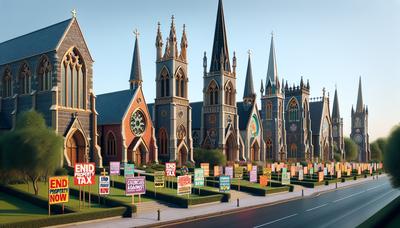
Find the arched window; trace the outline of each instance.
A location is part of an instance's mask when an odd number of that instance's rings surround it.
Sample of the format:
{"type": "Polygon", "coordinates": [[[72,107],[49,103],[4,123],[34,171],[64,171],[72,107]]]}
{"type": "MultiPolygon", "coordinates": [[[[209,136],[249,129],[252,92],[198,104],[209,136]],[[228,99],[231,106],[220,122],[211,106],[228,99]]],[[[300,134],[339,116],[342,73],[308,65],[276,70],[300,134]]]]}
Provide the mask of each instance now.
{"type": "Polygon", "coordinates": [[[219,90],[218,86],[214,80],[212,80],[208,87],[207,94],[209,102],[209,105],[213,105],[218,104],[218,90],[219,90]]]}
{"type": "Polygon", "coordinates": [[[31,72],[29,67],[27,63],[25,62],[24,62],[21,67],[19,75],[19,80],[20,94],[29,94],[31,90],[31,79],[30,81],[31,76],[31,72]]]}
{"type": "Polygon", "coordinates": [[[3,75],[2,82],[3,87],[2,96],[5,97],[11,97],[12,95],[12,77],[11,72],[9,68],[6,68],[3,75]]]}
{"type": "Polygon", "coordinates": [[[230,81],[226,84],[225,89],[225,104],[230,105],[234,105],[234,98],[233,94],[234,90],[232,83],[230,81]]]}
{"type": "Polygon", "coordinates": [[[168,71],[164,68],[161,73],[161,77],[160,79],[161,83],[160,87],[161,93],[161,97],[164,97],[169,96],[169,76],[168,71]]]}
{"type": "Polygon", "coordinates": [[[272,118],[272,102],[268,101],[266,107],[266,119],[271,120],[272,118]]]}
{"type": "Polygon", "coordinates": [[[271,138],[267,138],[266,143],[266,149],[267,157],[268,159],[272,159],[273,158],[272,153],[273,147],[271,138]]]}
{"type": "Polygon", "coordinates": [[[109,156],[115,156],[116,154],[116,140],[114,134],[111,132],[110,131],[107,135],[107,141],[106,154],[109,156]]]}
{"type": "Polygon", "coordinates": [[[186,136],[186,128],[182,125],[180,125],[177,130],[177,139],[181,140],[185,138],[186,136]]]}
{"type": "Polygon", "coordinates": [[[46,91],[51,89],[52,83],[51,79],[52,69],[49,59],[48,60],[47,56],[43,56],[45,57],[42,57],[39,63],[39,66],[37,71],[38,75],[37,79],[38,81],[38,90],[41,91],[46,91]]]}
{"type": "Polygon", "coordinates": [[[182,69],[179,69],[179,70],[176,76],[176,96],[181,97],[186,97],[186,84],[187,80],[184,74],[182,69]]]}
{"type": "Polygon", "coordinates": [[[168,150],[168,138],[167,133],[165,129],[166,128],[161,128],[159,131],[158,143],[159,149],[160,154],[166,155],[168,150]]]}
{"type": "Polygon", "coordinates": [[[299,117],[298,118],[299,109],[297,101],[295,98],[292,98],[289,103],[288,109],[289,117],[289,121],[298,121],[299,117]]]}
{"type": "Polygon", "coordinates": [[[83,58],[77,49],[74,48],[67,52],[63,59],[61,66],[61,103],[63,106],[82,109],[85,109],[86,103],[86,85],[85,64],[83,58]]]}
{"type": "Polygon", "coordinates": [[[292,143],[290,147],[291,157],[294,158],[297,156],[297,145],[293,143],[293,145],[292,143]]]}

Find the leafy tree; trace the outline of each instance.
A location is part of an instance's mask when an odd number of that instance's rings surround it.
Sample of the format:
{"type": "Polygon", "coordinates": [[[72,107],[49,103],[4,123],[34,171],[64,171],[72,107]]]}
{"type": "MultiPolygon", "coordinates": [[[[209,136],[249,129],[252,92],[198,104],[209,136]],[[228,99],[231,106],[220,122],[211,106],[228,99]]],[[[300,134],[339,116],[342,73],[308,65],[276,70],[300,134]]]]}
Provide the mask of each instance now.
{"type": "Polygon", "coordinates": [[[376,142],[378,145],[382,153],[382,159],[383,159],[385,152],[387,143],[387,139],[385,138],[378,138],[376,141],[376,142]]]}
{"type": "Polygon", "coordinates": [[[345,153],[346,160],[351,161],[356,160],[358,156],[358,148],[357,144],[351,139],[346,137],[344,138],[345,150],[346,155],[345,153]]]}
{"type": "Polygon", "coordinates": [[[43,116],[35,111],[27,111],[18,116],[15,130],[8,132],[2,136],[1,143],[1,147],[0,151],[3,151],[3,159],[8,160],[4,167],[10,170],[17,172],[26,176],[31,180],[36,196],[39,190],[37,182],[42,177],[54,174],[55,170],[60,167],[60,162],[62,157],[63,139],[62,137],[57,135],[53,130],[47,128],[43,116]]]}
{"type": "Polygon", "coordinates": [[[375,161],[381,161],[382,159],[382,153],[381,149],[378,144],[376,140],[375,142],[373,142],[370,146],[371,155],[371,159],[375,161]]]}
{"type": "Polygon", "coordinates": [[[226,164],[226,158],[224,154],[219,150],[214,150],[199,148],[194,148],[194,159],[197,164],[204,163],[202,162],[209,163],[210,163],[210,167],[212,167],[215,165],[220,165],[225,166],[226,164]]]}
{"type": "Polygon", "coordinates": [[[400,161],[400,125],[397,125],[393,130],[390,135],[387,141],[387,143],[385,147],[385,151],[384,162],[386,169],[391,176],[391,180],[393,185],[396,187],[400,187],[400,171],[399,167],[400,161]]]}

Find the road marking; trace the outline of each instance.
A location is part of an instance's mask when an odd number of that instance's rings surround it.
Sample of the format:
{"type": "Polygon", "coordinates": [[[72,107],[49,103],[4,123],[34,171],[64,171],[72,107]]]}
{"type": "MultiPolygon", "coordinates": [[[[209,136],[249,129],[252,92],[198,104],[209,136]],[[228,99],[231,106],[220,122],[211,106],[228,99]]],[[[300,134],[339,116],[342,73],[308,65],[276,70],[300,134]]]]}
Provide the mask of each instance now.
{"type": "Polygon", "coordinates": [[[337,218],[322,226],[323,227],[330,227],[330,226],[338,221],[339,221],[355,212],[364,207],[380,199],[393,192],[394,190],[393,188],[391,191],[387,192],[379,197],[360,206],[341,216],[337,218]]]}
{"type": "Polygon", "coordinates": [[[320,208],[325,206],[328,205],[327,203],[322,205],[306,210],[307,212],[320,208]]]}
{"type": "Polygon", "coordinates": [[[341,201],[345,199],[348,199],[349,198],[363,193],[366,192],[365,190],[357,193],[355,193],[350,195],[339,199],[332,202],[335,203],[341,201]]]}
{"type": "Polygon", "coordinates": [[[279,219],[266,223],[253,227],[253,228],[257,228],[269,225],[279,221],[281,221],[295,216],[298,215],[297,213],[295,214],[293,214],[279,219]]]}
{"type": "Polygon", "coordinates": [[[386,185],[386,183],[379,185],[368,189],[365,191],[369,191],[380,187],[384,185],[386,185]]]}

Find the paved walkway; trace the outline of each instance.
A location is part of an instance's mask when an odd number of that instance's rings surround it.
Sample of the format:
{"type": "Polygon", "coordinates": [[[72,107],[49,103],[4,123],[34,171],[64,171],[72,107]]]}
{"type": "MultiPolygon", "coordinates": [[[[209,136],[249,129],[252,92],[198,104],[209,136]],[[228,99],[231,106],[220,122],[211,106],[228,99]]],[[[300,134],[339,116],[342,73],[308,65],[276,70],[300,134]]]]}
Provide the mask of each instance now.
{"type": "MultiPolygon", "coordinates": [[[[247,207],[253,207],[259,205],[271,204],[294,199],[302,197],[303,191],[304,189],[304,196],[311,196],[326,191],[333,190],[337,187],[334,183],[327,186],[319,186],[313,189],[311,188],[304,188],[300,186],[296,186],[293,192],[277,193],[265,196],[252,196],[242,192],[232,191],[233,195],[230,202],[224,203],[209,204],[200,206],[192,207],[188,209],[183,208],[169,207],[165,204],[156,203],[149,202],[148,205],[142,204],[143,208],[131,218],[112,218],[65,225],[62,227],[94,227],[98,228],[105,227],[116,227],[120,228],[125,227],[134,227],[150,225],[156,225],[157,223],[199,217],[209,214],[216,214],[234,210],[241,210],[247,207]],[[161,220],[157,222],[157,209],[160,209],[161,213],[161,220]],[[237,198],[240,198],[240,208],[237,207],[237,198]]],[[[373,176],[367,178],[362,178],[355,181],[349,181],[342,183],[338,183],[338,188],[341,188],[373,180],[373,176]]]]}

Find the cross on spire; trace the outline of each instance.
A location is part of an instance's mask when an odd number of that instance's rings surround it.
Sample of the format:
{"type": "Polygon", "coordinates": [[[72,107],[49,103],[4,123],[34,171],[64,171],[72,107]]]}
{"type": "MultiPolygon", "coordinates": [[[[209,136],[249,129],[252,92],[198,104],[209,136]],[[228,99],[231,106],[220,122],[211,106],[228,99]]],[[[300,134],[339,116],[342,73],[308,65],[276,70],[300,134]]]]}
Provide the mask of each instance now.
{"type": "Polygon", "coordinates": [[[271,37],[275,36],[274,35],[273,29],[271,32],[271,37]]]}
{"type": "Polygon", "coordinates": [[[133,32],[136,37],[137,38],[140,34],[136,28],[134,31],[135,32],[133,32]]]}
{"type": "Polygon", "coordinates": [[[73,18],[76,18],[77,13],[76,9],[73,9],[71,12],[73,18]]]}
{"type": "Polygon", "coordinates": [[[252,50],[250,48],[247,52],[250,57],[252,53],[252,50]]]}

